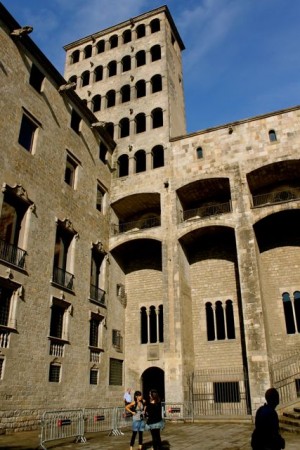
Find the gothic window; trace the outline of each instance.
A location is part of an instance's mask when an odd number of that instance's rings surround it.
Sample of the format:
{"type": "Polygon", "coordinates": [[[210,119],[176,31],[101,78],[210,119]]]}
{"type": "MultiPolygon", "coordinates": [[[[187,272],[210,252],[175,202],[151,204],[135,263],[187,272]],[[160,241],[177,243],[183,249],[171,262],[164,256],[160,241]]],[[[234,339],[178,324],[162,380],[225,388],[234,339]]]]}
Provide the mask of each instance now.
{"type": "Polygon", "coordinates": [[[131,91],[130,85],[123,85],[120,91],[121,95],[121,103],[124,103],[130,101],[130,97],[131,91]]]}
{"type": "Polygon", "coordinates": [[[135,86],[136,90],[136,98],[140,98],[144,96],[146,96],[146,84],[145,80],[139,80],[136,84],[135,86]]]}
{"type": "Polygon", "coordinates": [[[143,24],[141,24],[136,27],[136,35],[137,39],[144,37],[146,33],[145,25],[143,24]]]}
{"type": "Polygon", "coordinates": [[[99,40],[101,41],[98,41],[96,45],[98,55],[100,53],[103,53],[105,50],[105,41],[103,40],[99,40]]]}
{"type": "Polygon", "coordinates": [[[128,155],[122,154],[118,159],[118,175],[119,177],[128,176],[129,172],[129,160],[128,155]]]}
{"type": "Polygon", "coordinates": [[[160,31],[160,23],[159,19],[153,19],[150,23],[151,34],[152,33],[154,33],[160,31]]]}
{"type": "Polygon", "coordinates": [[[152,122],[152,128],[157,128],[163,126],[163,110],[160,108],[156,108],[151,112],[152,122]]]}
{"type": "Polygon", "coordinates": [[[235,339],[235,327],[234,318],[233,303],[230,299],[225,302],[225,309],[221,301],[216,301],[214,308],[211,302],[207,302],[205,306],[206,312],[207,338],[208,341],[219,340],[231,339],[235,339]]]}
{"type": "Polygon", "coordinates": [[[161,48],[158,44],[152,47],[151,47],[150,51],[151,57],[151,61],[153,62],[161,59],[161,48]]]}
{"type": "Polygon", "coordinates": [[[152,148],[152,167],[153,169],[164,166],[164,149],[162,145],[157,145],[152,148]]]}
{"type": "Polygon", "coordinates": [[[144,50],[141,50],[137,52],[135,56],[136,60],[136,67],[139,67],[146,64],[146,54],[144,50]]]}
{"type": "Polygon", "coordinates": [[[116,94],[115,90],[111,90],[107,92],[106,97],[106,103],[107,108],[109,108],[115,106],[116,98],[116,94]]]}
{"type": "Polygon", "coordinates": [[[84,59],[90,58],[92,55],[92,45],[87,45],[84,49],[83,54],[84,52],[84,59]]]}
{"type": "Polygon", "coordinates": [[[73,64],[78,62],[79,60],[80,53],[79,50],[74,50],[71,55],[70,58],[70,63],[73,64]]]}
{"type": "Polygon", "coordinates": [[[144,307],[141,307],[140,312],[141,336],[141,344],[153,343],[164,342],[164,329],[163,308],[163,304],[156,307],[152,305],[148,308],[144,307]]]}
{"type": "Polygon", "coordinates": [[[95,95],[92,99],[92,108],[91,108],[93,112],[96,112],[101,110],[101,95],[95,95]]]}
{"type": "Polygon", "coordinates": [[[72,245],[77,234],[73,228],[72,225],[66,218],[64,221],[57,220],[57,226],[55,243],[53,265],[53,273],[52,282],[60,286],[68,289],[73,290],[73,285],[74,275],[70,272],[72,268],[73,262],[73,245],[72,245]]]}
{"type": "Polygon", "coordinates": [[[81,76],[81,86],[83,87],[88,85],[90,80],[90,72],[88,71],[84,71],[81,76]]]}
{"type": "Polygon", "coordinates": [[[119,123],[120,131],[120,138],[126,137],[129,136],[130,127],[130,123],[128,118],[122,118],[119,123]]]}
{"type": "Polygon", "coordinates": [[[102,80],[103,78],[103,66],[101,65],[99,66],[97,66],[94,71],[94,81],[97,82],[102,80]]]}
{"type": "Polygon", "coordinates": [[[300,291],[295,291],[293,294],[293,299],[288,292],[284,292],[282,295],[283,306],[285,319],[286,327],[287,334],[295,334],[296,332],[300,333],[300,291]]]}
{"type": "Polygon", "coordinates": [[[130,70],[131,68],[131,57],[128,55],[127,55],[123,57],[121,61],[122,68],[122,72],[125,72],[130,70]]]}
{"type": "Polygon", "coordinates": [[[90,279],[91,277],[90,284],[90,299],[95,302],[99,304],[104,304],[105,296],[105,292],[103,288],[104,282],[104,260],[105,254],[101,248],[97,244],[93,244],[91,255],[91,272],[90,279]]]}
{"type": "Polygon", "coordinates": [[[269,130],[269,138],[270,142],[274,142],[277,141],[277,138],[275,130],[271,129],[273,130],[269,130]]]}
{"type": "Polygon", "coordinates": [[[196,149],[197,159],[202,159],[203,157],[203,151],[202,147],[199,147],[196,149]]]}
{"type": "Polygon", "coordinates": [[[117,73],[117,63],[116,61],[112,61],[108,64],[107,68],[108,66],[108,76],[111,77],[116,75],[117,73]]]}
{"type": "Polygon", "coordinates": [[[143,150],[138,150],[135,154],[135,172],[137,173],[146,171],[146,152],[143,150]]]}
{"type": "Polygon", "coordinates": [[[127,29],[129,30],[125,30],[123,33],[123,42],[124,44],[130,42],[131,42],[132,38],[132,35],[131,30],[127,29]]]}
{"type": "Polygon", "coordinates": [[[146,117],[144,113],[140,113],[136,115],[135,119],[136,129],[136,133],[140,133],[146,131],[146,117]]]}
{"type": "Polygon", "coordinates": [[[155,74],[151,79],[152,94],[153,93],[158,92],[162,90],[162,78],[160,74],[155,74]]]}
{"type": "Polygon", "coordinates": [[[112,35],[114,36],[111,36],[109,40],[110,46],[111,49],[116,48],[118,45],[118,36],[116,35],[112,35]]]}

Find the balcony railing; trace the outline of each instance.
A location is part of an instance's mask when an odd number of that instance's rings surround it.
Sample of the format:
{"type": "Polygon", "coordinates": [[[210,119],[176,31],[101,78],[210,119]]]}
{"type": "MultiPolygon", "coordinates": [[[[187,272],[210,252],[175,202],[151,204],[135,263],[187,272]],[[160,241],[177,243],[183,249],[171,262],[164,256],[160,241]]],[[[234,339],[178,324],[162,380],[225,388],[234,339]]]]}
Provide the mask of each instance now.
{"type": "Polygon", "coordinates": [[[50,349],[49,354],[53,356],[59,357],[63,357],[64,355],[64,343],[62,343],[50,342],[50,349]]]}
{"type": "Polygon", "coordinates": [[[71,290],[73,290],[73,286],[74,276],[73,274],[69,273],[63,269],[57,267],[53,267],[53,276],[52,281],[57,284],[71,290]]]}
{"type": "Polygon", "coordinates": [[[155,217],[151,218],[143,219],[136,221],[124,223],[118,224],[120,225],[114,224],[112,226],[112,230],[113,234],[125,233],[125,232],[151,228],[156,227],[161,225],[161,221],[159,217],[155,217]]]}
{"type": "Polygon", "coordinates": [[[96,286],[92,285],[90,285],[90,299],[99,304],[104,305],[105,305],[105,291],[101,289],[96,286]]]}
{"type": "Polygon", "coordinates": [[[25,265],[25,261],[26,251],[19,248],[15,245],[9,243],[2,240],[0,240],[0,259],[1,259],[10,263],[20,268],[24,269],[25,265]]]}
{"type": "Polygon", "coordinates": [[[5,331],[1,332],[0,330],[0,348],[8,348],[9,344],[9,339],[10,333],[5,331]]]}
{"type": "Polygon", "coordinates": [[[231,201],[227,201],[229,202],[219,204],[209,205],[189,210],[183,211],[183,221],[185,221],[191,219],[205,218],[206,217],[218,215],[231,212],[232,208],[231,207],[231,201]]]}
{"type": "Polygon", "coordinates": [[[279,203],[300,199],[300,192],[295,191],[283,190],[285,191],[276,192],[272,192],[259,195],[253,196],[253,205],[254,209],[256,207],[269,205],[279,203]]]}

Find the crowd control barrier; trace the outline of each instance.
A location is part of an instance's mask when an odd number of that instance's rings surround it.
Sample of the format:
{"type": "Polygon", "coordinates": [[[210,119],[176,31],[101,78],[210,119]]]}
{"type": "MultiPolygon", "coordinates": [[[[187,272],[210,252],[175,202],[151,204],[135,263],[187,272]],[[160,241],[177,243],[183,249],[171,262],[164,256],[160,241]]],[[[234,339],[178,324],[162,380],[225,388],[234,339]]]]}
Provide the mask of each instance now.
{"type": "Polygon", "coordinates": [[[115,408],[85,408],[83,413],[84,415],[84,429],[86,433],[89,433],[113,430],[115,422],[115,408]]]}
{"type": "Polygon", "coordinates": [[[82,408],[77,410],[73,410],[47,411],[43,414],[41,422],[40,448],[47,450],[45,443],[50,441],[71,438],[75,438],[75,442],[86,442],[84,435],[84,417],[82,408]]]}

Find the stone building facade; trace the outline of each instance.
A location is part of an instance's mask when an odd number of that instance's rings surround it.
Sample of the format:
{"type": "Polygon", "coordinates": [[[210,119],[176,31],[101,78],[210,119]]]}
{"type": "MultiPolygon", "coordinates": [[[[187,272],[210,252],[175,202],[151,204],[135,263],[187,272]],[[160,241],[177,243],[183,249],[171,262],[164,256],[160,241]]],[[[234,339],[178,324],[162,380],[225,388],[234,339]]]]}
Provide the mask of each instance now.
{"type": "Polygon", "coordinates": [[[13,409],[25,418],[46,409],[119,405],[126,386],[142,389],[146,395],[150,387],[157,387],[165,400],[171,402],[193,401],[195,415],[237,414],[249,417],[262,402],[265,390],[272,384],[280,389],[284,404],[297,401],[300,389],[299,346],[300,339],[299,230],[300,107],[294,107],[192,133],[186,134],[181,53],[184,45],[167,7],[163,6],[67,45],[64,79],[55,69],[3,7],[1,26],[1,69],[4,80],[1,97],[2,159],[0,170],[2,185],[0,235],[0,354],[1,370],[0,391],[4,419],[13,409]]]}

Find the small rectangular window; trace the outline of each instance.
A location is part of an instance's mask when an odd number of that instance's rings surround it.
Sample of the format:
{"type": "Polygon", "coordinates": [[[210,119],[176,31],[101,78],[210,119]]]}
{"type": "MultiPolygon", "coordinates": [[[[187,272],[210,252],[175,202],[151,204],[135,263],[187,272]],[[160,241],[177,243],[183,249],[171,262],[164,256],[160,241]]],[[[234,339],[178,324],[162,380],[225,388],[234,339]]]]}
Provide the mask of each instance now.
{"type": "Polygon", "coordinates": [[[54,382],[58,383],[60,382],[60,378],[61,366],[57,364],[52,364],[51,362],[49,370],[49,382],[54,382]]]}
{"type": "Polygon", "coordinates": [[[99,347],[99,329],[100,321],[98,318],[94,317],[92,317],[90,321],[90,334],[89,345],[93,347],[99,347]]]}
{"type": "Polygon", "coordinates": [[[109,375],[109,385],[113,385],[122,386],[123,382],[122,381],[123,365],[123,361],[121,360],[111,358],[110,360],[109,375]]]}
{"type": "Polygon", "coordinates": [[[112,330],[112,345],[118,349],[122,348],[121,347],[121,332],[118,330],[114,330],[116,329],[112,330]]]}
{"type": "Polygon", "coordinates": [[[97,385],[98,383],[98,370],[96,369],[91,369],[90,372],[90,384],[93,385],[97,385]]]}
{"type": "Polygon", "coordinates": [[[73,109],[71,115],[71,121],[70,125],[73,130],[77,133],[79,133],[80,129],[81,118],[77,112],[73,109]]]}
{"type": "Polygon", "coordinates": [[[0,357],[0,380],[3,379],[4,373],[4,357],[0,357]]]}
{"type": "Polygon", "coordinates": [[[64,179],[67,184],[74,189],[75,189],[76,183],[76,173],[78,165],[78,164],[71,156],[67,155],[65,173],[65,177],[64,179]]]}
{"type": "Polygon", "coordinates": [[[42,86],[43,81],[45,77],[41,71],[39,70],[35,64],[32,64],[29,81],[30,85],[34,87],[34,88],[37,92],[41,92],[42,86]]]}
{"type": "Polygon", "coordinates": [[[25,114],[23,114],[21,124],[18,141],[20,145],[22,145],[27,151],[32,152],[33,148],[36,131],[38,127],[39,126],[25,114]]]}
{"type": "Polygon", "coordinates": [[[101,185],[98,182],[97,187],[97,196],[96,207],[98,211],[103,212],[103,202],[105,194],[105,192],[101,185]]]}

